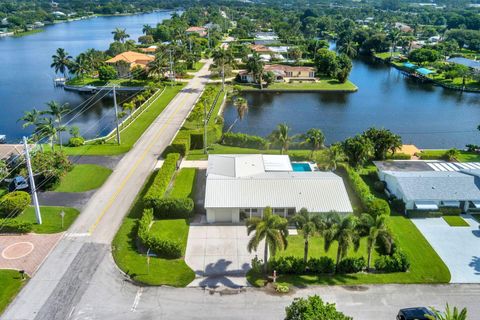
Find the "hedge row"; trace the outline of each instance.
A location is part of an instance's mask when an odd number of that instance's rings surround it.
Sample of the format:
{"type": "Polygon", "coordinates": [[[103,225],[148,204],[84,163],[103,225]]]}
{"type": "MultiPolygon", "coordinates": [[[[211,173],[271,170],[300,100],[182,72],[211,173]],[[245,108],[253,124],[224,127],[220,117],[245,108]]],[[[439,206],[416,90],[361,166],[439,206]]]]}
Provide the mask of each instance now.
{"type": "Polygon", "coordinates": [[[12,215],[9,217],[14,217],[18,215],[24,211],[31,203],[31,198],[28,192],[21,191],[14,191],[6,194],[0,198],[0,214],[7,216],[8,215],[12,215]]]}
{"type": "Polygon", "coordinates": [[[391,160],[409,160],[411,159],[411,155],[402,153],[394,153],[396,154],[390,155],[387,158],[391,160]]]}
{"type": "Polygon", "coordinates": [[[180,155],[177,153],[171,153],[167,155],[167,156],[162,166],[158,171],[155,176],[154,180],[152,184],[146,193],[143,199],[145,207],[152,208],[155,201],[163,197],[172,178],[176,170],[178,160],[180,159],[180,155]]]}
{"type": "Polygon", "coordinates": [[[368,185],[364,181],[361,177],[359,173],[347,165],[342,165],[343,169],[346,171],[348,180],[354,191],[360,199],[362,205],[367,212],[374,216],[385,215],[390,215],[390,209],[389,205],[385,200],[377,198],[372,194],[368,185]]]}
{"type": "Polygon", "coordinates": [[[454,216],[459,215],[463,212],[461,208],[453,207],[440,207],[439,209],[435,211],[423,210],[408,210],[407,212],[407,216],[411,218],[429,218],[447,216],[454,216]]]}
{"type": "Polygon", "coordinates": [[[9,218],[4,218],[6,219],[0,219],[0,231],[3,233],[28,233],[32,231],[33,225],[32,223],[9,218]]]}
{"type": "Polygon", "coordinates": [[[259,136],[250,135],[242,133],[236,133],[228,132],[223,135],[223,144],[229,146],[247,148],[259,149],[263,150],[268,149],[268,145],[269,145],[267,140],[259,136]]]}
{"type": "Polygon", "coordinates": [[[159,236],[150,232],[150,227],[153,221],[153,210],[149,209],[144,210],[142,217],[139,221],[138,226],[138,237],[140,241],[144,247],[148,248],[160,257],[165,258],[173,259],[181,257],[183,249],[181,244],[175,241],[160,238],[159,236]]]}
{"type": "Polygon", "coordinates": [[[375,270],[383,272],[407,272],[410,266],[410,263],[406,254],[402,251],[397,249],[391,256],[387,255],[381,256],[375,260],[375,270]]]}
{"type": "Polygon", "coordinates": [[[170,219],[185,218],[189,218],[193,216],[194,205],[194,201],[190,198],[186,197],[187,198],[167,198],[153,199],[149,202],[150,206],[153,210],[154,214],[157,219],[170,219]]]}
{"type": "Polygon", "coordinates": [[[329,257],[324,256],[319,258],[310,258],[305,265],[303,258],[291,256],[286,256],[284,257],[273,258],[269,260],[269,268],[271,271],[275,270],[282,274],[331,274],[336,273],[340,274],[355,273],[362,271],[366,268],[366,262],[363,257],[357,258],[347,258],[340,261],[337,268],[335,265],[334,260],[329,257]]]}

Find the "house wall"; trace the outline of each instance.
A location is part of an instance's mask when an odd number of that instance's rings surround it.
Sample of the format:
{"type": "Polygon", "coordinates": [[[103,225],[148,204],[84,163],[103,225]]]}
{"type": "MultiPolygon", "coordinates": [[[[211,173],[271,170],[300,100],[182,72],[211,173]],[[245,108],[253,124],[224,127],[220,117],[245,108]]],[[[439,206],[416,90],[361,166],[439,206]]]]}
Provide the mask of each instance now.
{"type": "Polygon", "coordinates": [[[207,223],[224,222],[237,223],[240,221],[239,214],[239,208],[206,208],[207,216],[207,223]],[[223,221],[226,217],[230,217],[230,221],[223,221]]]}

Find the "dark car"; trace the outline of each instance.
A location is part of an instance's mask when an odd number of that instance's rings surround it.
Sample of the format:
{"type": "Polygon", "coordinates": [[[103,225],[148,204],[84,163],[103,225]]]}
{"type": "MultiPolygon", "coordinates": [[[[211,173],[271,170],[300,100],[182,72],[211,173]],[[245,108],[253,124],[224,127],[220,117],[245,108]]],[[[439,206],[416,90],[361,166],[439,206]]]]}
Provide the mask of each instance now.
{"type": "Polygon", "coordinates": [[[9,192],[18,191],[22,191],[29,192],[29,185],[27,181],[24,177],[20,176],[17,176],[10,182],[9,187],[9,192]]]}
{"type": "Polygon", "coordinates": [[[416,307],[412,308],[408,308],[402,309],[399,312],[397,316],[397,320],[425,320],[436,319],[434,313],[430,310],[428,308],[422,307],[416,307]],[[426,317],[428,316],[432,317],[430,318],[426,317]]]}

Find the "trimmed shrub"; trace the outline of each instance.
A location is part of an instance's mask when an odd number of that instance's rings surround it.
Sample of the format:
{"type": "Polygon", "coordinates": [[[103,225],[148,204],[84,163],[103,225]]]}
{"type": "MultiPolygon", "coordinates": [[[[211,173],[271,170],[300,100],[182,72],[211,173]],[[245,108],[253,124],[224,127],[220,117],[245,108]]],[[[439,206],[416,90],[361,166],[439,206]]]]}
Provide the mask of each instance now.
{"type": "Polygon", "coordinates": [[[155,217],[160,219],[161,218],[173,219],[176,218],[188,218],[193,215],[194,203],[191,198],[163,198],[159,199],[156,199],[151,202],[155,217]]]}
{"type": "Polygon", "coordinates": [[[178,159],[179,161],[180,155],[177,153],[171,153],[167,155],[167,156],[162,166],[158,171],[156,175],[152,184],[146,193],[143,199],[145,207],[148,208],[152,208],[155,201],[161,199],[164,195],[169,184],[176,170],[178,159]]]}
{"type": "Polygon", "coordinates": [[[303,258],[291,256],[280,256],[282,257],[274,258],[269,260],[269,267],[271,271],[275,270],[279,273],[286,274],[301,274],[305,273],[306,266],[303,261],[303,258]]]}
{"type": "Polygon", "coordinates": [[[144,210],[142,217],[138,223],[138,230],[137,234],[140,241],[144,247],[149,249],[159,256],[165,258],[178,258],[182,256],[183,248],[178,242],[166,239],[163,239],[154,234],[149,231],[151,225],[153,221],[153,210],[149,209],[144,210]]]}
{"type": "Polygon", "coordinates": [[[280,284],[276,283],[278,284],[275,284],[275,291],[278,293],[288,293],[289,291],[289,287],[288,285],[284,285],[280,284]]]}
{"type": "Polygon", "coordinates": [[[442,214],[445,215],[450,216],[459,215],[462,213],[462,209],[458,207],[440,207],[439,209],[442,214]]]}
{"type": "Polygon", "coordinates": [[[375,191],[381,193],[385,191],[385,182],[381,181],[375,181],[374,183],[374,187],[375,191]]]}
{"type": "Polygon", "coordinates": [[[313,258],[309,259],[307,263],[308,271],[309,273],[318,274],[331,274],[335,272],[335,265],[334,260],[329,257],[323,256],[324,257],[317,258],[313,258]]]}
{"type": "Polygon", "coordinates": [[[375,260],[375,267],[377,271],[386,272],[405,272],[409,270],[410,264],[409,260],[405,253],[400,250],[396,250],[392,256],[385,255],[380,257],[375,260]]]}
{"type": "Polygon", "coordinates": [[[434,211],[418,210],[408,210],[407,212],[407,216],[410,218],[431,218],[440,217],[443,215],[442,212],[438,211],[434,211]]]}
{"type": "Polygon", "coordinates": [[[405,210],[405,203],[400,199],[395,198],[390,201],[392,207],[395,211],[403,213],[405,210]]]}
{"type": "Polygon", "coordinates": [[[258,136],[249,135],[241,133],[236,133],[228,132],[223,135],[223,144],[225,145],[237,147],[248,148],[259,149],[263,150],[268,149],[268,141],[262,137],[258,136]]]}
{"type": "Polygon", "coordinates": [[[85,143],[84,138],[80,137],[73,137],[69,139],[69,146],[74,147],[82,146],[85,143]]]}
{"type": "Polygon", "coordinates": [[[337,268],[336,272],[340,274],[355,273],[359,272],[365,269],[367,265],[365,260],[363,257],[357,258],[352,258],[346,258],[340,261],[337,268]]]}
{"type": "Polygon", "coordinates": [[[370,201],[366,204],[366,208],[369,213],[374,216],[386,215],[390,215],[390,207],[388,203],[384,200],[383,199],[375,198],[376,199],[370,201]]]}
{"type": "Polygon", "coordinates": [[[28,192],[21,191],[17,191],[5,194],[0,200],[0,212],[4,215],[12,215],[13,217],[17,216],[25,210],[29,206],[31,202],[31,198],[28,192]]]}
{"type": "Polygon", "coordinates": [[[16,219],[7,218],[5,219],[0,219],[1,232],[4,233],[28,233],[32,231],[32,223],[21,221],[16,220],[16,219]]]}

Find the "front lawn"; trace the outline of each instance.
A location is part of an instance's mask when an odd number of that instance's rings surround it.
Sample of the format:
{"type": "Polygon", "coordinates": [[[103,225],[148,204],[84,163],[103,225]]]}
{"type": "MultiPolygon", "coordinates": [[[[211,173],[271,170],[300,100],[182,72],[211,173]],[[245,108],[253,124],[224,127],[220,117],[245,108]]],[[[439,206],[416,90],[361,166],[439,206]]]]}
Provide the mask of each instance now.
{"type": "MultiPolygon", "coordinates": [[[[262,87],[266,90],[291,91],[318,91],[322,92],[337,91],[342,91],[353,92],[358,90],[358,87],[350,81],[348,80],[344,83],[340,83],[337,79],[321,77],[319,81],[315,82],[306,81],[300,82],[301,81],[289,82],[275,82],[268,86],[262,87]]],[[[237,84],[241,89],[246,90],[255,90],[261,91],[257,85],[245,84],[237,84]]]]}
{"type": "Polygon", "coordinates": [[[18,293],[26,282],[27,281],[22,281],[18,271],[14,270],[0,270],[0,316],[6,308],[18,293]]]}
{"type": "Polygon", "coordinates": [[[88,85],[95,86],[104,86],[108,84],[127,87],[143,87],[147,85],[149,81],[145,80],[121,79],[116,79],[105,81],[106,80],[101,80],[97,78],[87,77],[86,76],[82,78],[75,78],[67,81],[66,85],[75,86],[84,86],[88,85]]]}
{"type": "Polygon", "coordinates": [[[161,113],[171,101],[184,86],[184,84],[178,83],[174,86],[167,86],[162,94],[148,109],[148,111],[144,112],[136,118],[134,122],[127,128],[121,132],[121,145],[117,145],[114,141],[109,141],[104,144],[89,144],[79,147],[63,147],[63,150],[69,155],[116,155],[125,153],[129,151],[144,132],[161,113]]]}
{"type": "MultiPolygon", "coordinates": [[[[219,144],[213,144],[209,146],[208,154],[280,154],[280,150],[276,149],[261,150],[259,149],[244,148],[227,146],[219,144]]],[[[209,156],[204,154],[203,150],[190,150],[186,160],[206,160],[209,156]]],[[[312,150],[289,150],[288,155],[292,158],[299,158],[308,159],[310,156],[312,150]]],[[[317,156],[324,151],[320,151],[315,152],[317,156]]]]}
{"type": "Polygon", "coordinates": [[[96,189],[102,186],[112,172],[112,170],[108,168],[102,166],[91,164],[78,164],[69,172],[62,178],[60,184],[53,191],[60,192],[83,192],[91,190],[96,189]]]}
{"type": "MultiPolygon", "coordinates": [[[[480,162],[480,155],[479,153],[469,152],[461,150],[459,150],[459,155],[457,158],[458,161],[463,162],[480,162]]],[[[446,151],[447,150],[423,150],[420,155],[421,158],[430,159],[444,159],[444,155],[446,151]]]]}
{"type": "Polygon", "coordinates": [[[172,189],[169,194],[170,197],[175,198],[181,198],[188,197],[193,198],[193,195],[196,172],[196,168],[182,168],[177,174],[175,178],[174,185],[172,189]]]}
{"type": "MultiPolygon", "coordinates": [[[[178,287],[183,287],[189,284],[195,278],[195,274],[185,262],[183,258],[177,259],[166,259],[154,257],[150,257],[150,262],[149,273],[147,267],[147,259],[146,255],[138,252],[137,247],[137,223],[143,212],[142,198],[153,181],[153,175],[151,175],[134,202],[127,217],[125,218],[112,243],[112,253],[115,261],[119,268],[130,276],[135,281],[149,285],[168,285],[178,287]]],[[[188,236],[188,221],[181,219],[174,220],[164,220],[160,221],[156,220],[152,227],[157,232],[161,232],[168,236],[176,237],[178,239],[182,239],[182,243],[185,243],[188,236]],[[173,228],[167,232],[168,227],[173,228]]]]}
{"type": "Polygon", "coordinates": [[[189,229],[189,225],[188,220],[184,219],[170,219],[166,220],[155,220],[153,224],[150,229],[151,234],[157,234],[160,238],[164,239],[168,239],[178,241],[184,249],[186,248],[189,229]]]}
{"type": "Polygon", "coordinates": [[[187,72],[193,72],[191,73],[198,72],[204,65],[204,63],[202,62],[197,62],[194,64],[194,68],[190,69],[187,69],[187,72]]]}
{"type": "Polygon", "coordinates": [[[468,227],[470,226],[462,217],[458,216],[443,216],[443,218],[450,226],[455,227],[468,227]]]}
{"type": "Polygon", "coordinates": [[[42,224],[38,226],[37,222],[34,207],[30,207],[25,210],[22,214],[14,219],[33,223],[33,227],[32,232],[36,233],[45,234],[57,233],[59,232],[66,231],[75,220],[79,214],[79,211],[73,208],[65,207],[41,206],[40,208],[42,219],[42,224]],[[62,229],[62,220],[60,212],[65,211],[64,220],[64,224],[62,229]]]}

